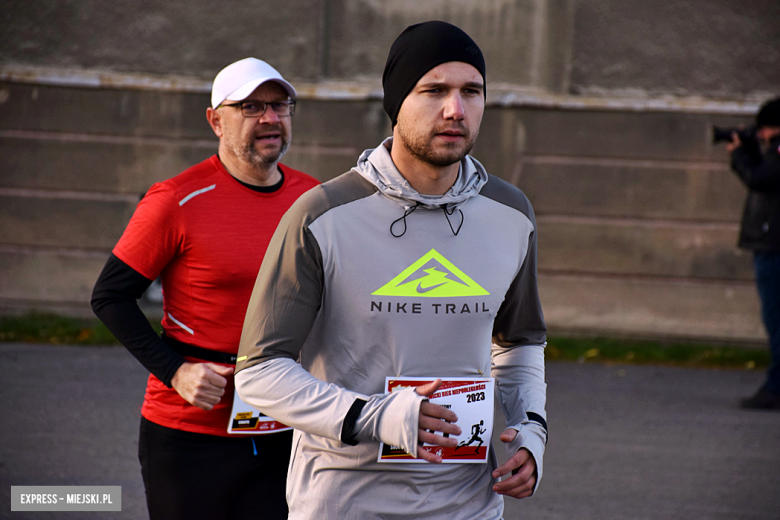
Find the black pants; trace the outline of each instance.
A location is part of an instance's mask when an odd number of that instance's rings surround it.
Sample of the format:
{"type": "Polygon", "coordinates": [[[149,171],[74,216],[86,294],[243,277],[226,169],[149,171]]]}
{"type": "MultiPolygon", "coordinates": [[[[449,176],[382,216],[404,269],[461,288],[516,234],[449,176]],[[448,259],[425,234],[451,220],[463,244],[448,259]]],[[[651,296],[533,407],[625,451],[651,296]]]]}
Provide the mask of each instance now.
{"type": "Polygon", "coordinates": [[[288,512],[285,496],[285,484],[293,431],[255,436],[222,437],[188,432],[167,428],[142,418],[140,428],[139,453],[149,512],[151,520],[183,520],[286,519],[288,512]]]}

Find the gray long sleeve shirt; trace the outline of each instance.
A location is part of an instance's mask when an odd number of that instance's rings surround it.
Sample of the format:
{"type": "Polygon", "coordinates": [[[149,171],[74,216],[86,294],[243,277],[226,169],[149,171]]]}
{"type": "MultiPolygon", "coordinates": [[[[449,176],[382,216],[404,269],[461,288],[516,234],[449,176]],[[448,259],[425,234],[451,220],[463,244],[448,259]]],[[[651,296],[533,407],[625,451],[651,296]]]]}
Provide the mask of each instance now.
{"type": "Polygon", "coordinates": [[[495,377],[507,424],[519,431],[516,440],[507,447],[511,453],[524,446],[533,454],[540,479],[546,432],[544,365],[545,326],[537,291],[536,264],[536,225],[531,205],[520,190],[486,173],[477,161],[468,156],[461,162],[458,180],[448,193],[437,198],[416,193],[393,165],[388,150],[392,140],[364,153],[355,169],[305,194],[285,215],[267,251],[248,309],[237,363],[236,386],[242,399],[270,416],[296,428],[287,488],[291,519],[439,518],[444,519],[502,518],[503,499],[491,489],[496,460],[492,451],[487,464],[378,464],[379,441],[416,453],[420,397],[411,389],[384,395],[385,377],[495,377]]]}

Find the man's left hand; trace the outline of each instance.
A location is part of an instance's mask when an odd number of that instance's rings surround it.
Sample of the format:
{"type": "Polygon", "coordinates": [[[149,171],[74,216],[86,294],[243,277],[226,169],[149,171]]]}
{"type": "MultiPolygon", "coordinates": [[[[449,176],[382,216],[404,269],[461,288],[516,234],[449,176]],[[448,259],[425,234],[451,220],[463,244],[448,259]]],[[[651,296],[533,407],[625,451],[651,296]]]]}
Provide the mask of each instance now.
{"type": "Polygon", "coordinates": [[[737,132],[732,132],[732,140],[726,144],[726,150],[730,153],[742,146],[742,143],[737,132]]]}
{"type": "MultiPolygon", "coordinates": [[[[512,472],[512,476],[497,483],[492,488],[496,493],[513,497],[519,499],[529,497],[533,492],[537,478],[536,463],[530,452],[526,448],[522,448],[502,465],[497,468],[492,474],[493,478],[497,479],[512,472]]],[[[500,439],[503,443],[508,443],[513,441],[517,435],[517,431],[509,427],[501,434],[500,439]]]]}

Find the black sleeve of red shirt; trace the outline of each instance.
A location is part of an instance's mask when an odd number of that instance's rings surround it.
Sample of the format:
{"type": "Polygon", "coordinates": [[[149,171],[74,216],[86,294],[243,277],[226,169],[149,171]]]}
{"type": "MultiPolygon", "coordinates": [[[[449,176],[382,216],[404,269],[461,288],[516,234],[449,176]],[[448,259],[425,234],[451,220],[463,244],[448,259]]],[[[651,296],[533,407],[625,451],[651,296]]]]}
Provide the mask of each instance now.
{"type": "Polygon", "coordinates": [[[136,358],[148,370],[167,386],[171,388],[171,378],[186,360],[160,339],[139,307],[137,301],[153,281],[148,279],[111,254],[100,275],[93,290],[91,301],[93,311],[112,333],[136,358]]]}

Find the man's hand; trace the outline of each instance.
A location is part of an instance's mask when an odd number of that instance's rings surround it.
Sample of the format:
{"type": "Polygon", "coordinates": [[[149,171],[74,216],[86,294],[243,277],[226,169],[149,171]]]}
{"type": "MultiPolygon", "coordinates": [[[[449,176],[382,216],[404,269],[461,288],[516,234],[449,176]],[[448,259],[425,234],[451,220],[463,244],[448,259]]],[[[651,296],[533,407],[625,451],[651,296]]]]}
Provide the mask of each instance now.
{"type": "MultiPolygon", "coordinates": [[[[531,496],[537,479],[536,463],[530,452],[526,448],[521,448],[516,454],[492,473],[493,478],[497,479],[512,472],[512,476],[502,481],[495,484],[492,489],[498,494],[507,495],[519,499],[525,498],[531,496]]],[[[500,439],[503,443],[508,443],[514,440],[517,434],[516,430],[508,428],[501,434],[500,439]]]]}
{"type": "MultiPolygon", "coordinates": [[[[420,410],[417,456],[429,462],[442,463],[442,458],[422,448],[422,443],[446,447],[455,447],[457,443],[456,439],[442,436],[431,432],[439,431],[445,434],[461,435],[461,428],[455,424],[458,418],[456,414],[447,408],[426,401],[421,403],[420,410]]],[[[437,391],[442,383],[441,378],[436,381],[417,387],[416,391],[419,395],[428,396],[437,391]]]]}
{"type": "Polygon", "coordinates": [[[223,366],[210,363],[193,363],[185,362],[177,371],[172,379],[171,384],[181,397],[191,404],[204,410],[211,410],[221,399],[224,394],[227,383],[227,377],[234,373],[234,368],[229,366],[223,366]]]}
{"type": "Polygon", "coordinates": [[[737,132],[732,132],[732,141],[726,144],[726,150],[730,153],[742,145],[741,141],[737,132]]]}

